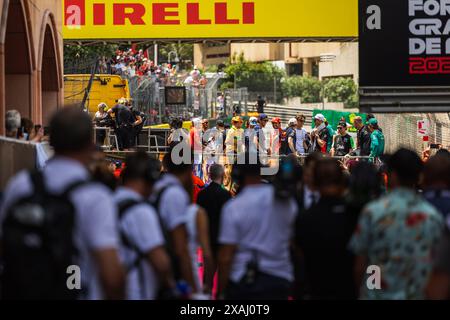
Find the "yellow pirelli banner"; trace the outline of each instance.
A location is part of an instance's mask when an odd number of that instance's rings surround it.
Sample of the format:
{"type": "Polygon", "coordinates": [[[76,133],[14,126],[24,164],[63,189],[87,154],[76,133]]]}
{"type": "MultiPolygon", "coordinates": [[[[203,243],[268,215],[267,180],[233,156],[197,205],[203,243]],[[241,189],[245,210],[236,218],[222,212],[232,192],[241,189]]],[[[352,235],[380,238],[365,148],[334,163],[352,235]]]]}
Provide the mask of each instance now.
{"type": "Polygon", "coordinates": [[[358,0],[63,0],[63,26],[64,39],[81,40],[108,39],[242,39],[329,38],[356,38],[358,34],[358,0]]]}

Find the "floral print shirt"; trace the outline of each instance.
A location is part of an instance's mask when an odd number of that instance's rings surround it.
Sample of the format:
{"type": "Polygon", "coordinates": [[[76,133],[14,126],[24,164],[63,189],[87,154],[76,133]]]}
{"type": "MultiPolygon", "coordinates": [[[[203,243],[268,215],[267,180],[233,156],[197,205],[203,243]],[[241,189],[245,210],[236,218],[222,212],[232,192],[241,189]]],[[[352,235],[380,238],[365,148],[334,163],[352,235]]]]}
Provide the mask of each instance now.
{"type": "Polygon", "coordinates": [[[412,190],[404,189],[396,189],[388,195],[376,201],[369,203],[362,213],[355,232],[350,242],[350,247],[356,255],[367,256],[369,265],[375,265],[381,268],[381,289],[369,290],[365,279],[361,286],[361,299],[423,299],[425,287],[432,270],[432,250],[441,237],[443,226],[443,219],[435,208],[412,190]]]}

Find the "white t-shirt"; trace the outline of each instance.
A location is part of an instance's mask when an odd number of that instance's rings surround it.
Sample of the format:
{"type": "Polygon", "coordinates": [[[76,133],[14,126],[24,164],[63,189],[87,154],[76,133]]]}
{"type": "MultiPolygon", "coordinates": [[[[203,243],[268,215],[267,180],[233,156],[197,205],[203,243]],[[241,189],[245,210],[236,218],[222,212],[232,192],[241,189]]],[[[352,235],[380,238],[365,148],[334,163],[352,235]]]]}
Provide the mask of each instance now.
{"type": "MultiPolygon", "coordinates": [[[[183,187],[177,177],[171,174],[167,173],[155,184],[154,189],[155,193],[156,193],[166,186],[171,185],[163,193],[160,199],[159,208],[159,212],[165,228],[170,232],[182,224],[186,224],[187,220],[187,209],[191,202],[188,194],[183,187]]],[[[154,200],[154,196],[150,197],[154,200]]]]}
{"type": "MultiPolygon", "coordinates": [[[[87,293],[79,299],[99,300],[104,298],[98,275],[98,269],[92,255],[92,251],[109,249],[113,248],[118,249],[119,245],[117,215],[117,210],[109,190],[105,187],[96,183],[89,183],[74,190],[71,194],[71,200],[75,207],[75,220],[74,243],[79,252],[77,264],[81,270],[81,289],[87,293]]],[[[58,157],[49,161],[43,172],[45,183],[49,192],[59,194],[75,182],[89,180],[88,170],[78,162],[68,158],[58,157]]],[[[28,172],[22,171],[11,179],[5,191],[3,200],[0,210],[0,226],[5,216],[7,208],[20,198],[30,195],[34,190],[28,172]]]]}
{"type": "Polygon", "coordinates": [[[264,150],[268,150],[270,147],[271,136],[272,136],[274,130],[273,127],[267,125],[261,130],[263,131],[265,140],[264,141],[264,150]]]}
{"type": "Polygon", "coordinates": [[[307,132],[306,131],[305,129],[297,129],[297,128],[295,129],[296,133],[296,150],[297,152],[302,154],[306,153],[304,147],[303,142],[305,141],[307,132]]]}
{"type": "Polygon", "coordinates": [[[222,211],[221,228],[219,242],[225,245],[237,245],[237,250],[232,264],[230,278],[234,282],[239,282],[245,274],[247,263],[251,261],[254,252],[256,252],[258,266],[262,272],[291,281],[293,280],[293,270],[290,258],[289,247],[290,240],[293,236],[293,229],[295,218],[297,214],[297,205],[293,199],[281,201],[275,199],[274,186],[265,184],[246,187],[235,199],[225,204],[222,211]]]}
{"type": "MultiPolygon", "coordinates": [[[[131,243],[139,248],[140,252],[147,254],[154,249],[164,245],[164,240],[157,215],[154,209],[148,204],[143,203],[130,208],[119,222],[120,229],[131,243]]],[[[154,270],[147,260],[141,260],[139,266],[133,268],[127,273],[126,296],[128,300],[154,300],[158,292],[159,285],[157,277],[154,270]]],[[[143,201],[143,199],[139,194],[128,188],[121,187],[115,192],[114,199],[117,205],[124,201],[130,200],[143,201]]],[[[120,252],[122,260],[125,266],[130,266],[137,260],[137,252],[123,245],[122,244],[120,252]]]]}
{"type": "Polygon", "coordinates": [[[200,246],[198,242],[197,221],[197,217],[199,206],[195,204],[193,204],[188,207],[187,214],[187,226],[186,224],[189,240],[189,250],[191,258],[192,263],[192,267],[194,278],[196,285],[199,290],[202,288],[200,279],[199,274],[197,251],[200,246]]]}

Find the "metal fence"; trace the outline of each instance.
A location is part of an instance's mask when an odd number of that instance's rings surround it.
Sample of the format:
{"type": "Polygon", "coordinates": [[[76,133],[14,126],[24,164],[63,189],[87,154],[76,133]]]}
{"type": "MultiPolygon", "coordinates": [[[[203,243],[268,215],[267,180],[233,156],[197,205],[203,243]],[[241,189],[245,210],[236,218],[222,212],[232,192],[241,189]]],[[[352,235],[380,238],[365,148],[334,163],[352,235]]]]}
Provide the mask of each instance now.
{"type": "Polygon", "coordinates": [[[384,134],[386,142],[386,152],[390,153],[394,152],[401,147],[406,147],[421,153],[424,149],[424,143],[422,138],[417,133],[417,122],[421,120],[429,120],[430,126],[429,142],[435,144],[442,144],[443,146],[448,148],[450,145],[450,114],[416,113],[418,114],[376,114],[384,134]]]}

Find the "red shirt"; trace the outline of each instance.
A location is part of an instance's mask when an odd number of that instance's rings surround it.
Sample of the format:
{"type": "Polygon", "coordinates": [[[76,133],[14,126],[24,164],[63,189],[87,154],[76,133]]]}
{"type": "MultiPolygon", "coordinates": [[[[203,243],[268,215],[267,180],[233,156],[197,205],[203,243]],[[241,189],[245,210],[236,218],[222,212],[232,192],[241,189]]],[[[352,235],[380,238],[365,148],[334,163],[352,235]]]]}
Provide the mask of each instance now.
{"type": "Polygon", "coordinates": [[[193,179],[193,202],[196,203],[197,201],[198,195],[200,191],[204,189],[205,184],[204,183],[201,179],[194,175],[192,175],[193,179]]]}

